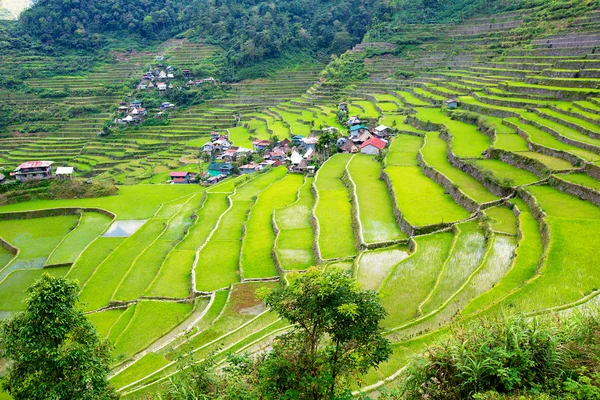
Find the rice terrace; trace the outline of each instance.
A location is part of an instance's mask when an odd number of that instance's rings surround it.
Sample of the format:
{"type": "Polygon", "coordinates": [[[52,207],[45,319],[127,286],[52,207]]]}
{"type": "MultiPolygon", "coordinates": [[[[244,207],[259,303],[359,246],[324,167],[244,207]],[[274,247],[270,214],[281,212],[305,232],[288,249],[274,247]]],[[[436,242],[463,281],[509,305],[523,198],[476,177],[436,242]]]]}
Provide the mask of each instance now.
{"type": "MultiPolygon", "coordinates": [[[[261,354],[292,327],[256,295],[265,290],[289,285],[311,266],[345,270],[365,288],[376,291],[387,315],[381,324],[393,350],[391,357],[353,383],[352,392],[374,397],[397,386],[412,359],[451,334],[450,326],[506,315],[569,315],[597,304],[600,294],[600,6],[597,1],[537,0],[498,2],[391,1],[385,23],[361,9],[356,16],[369,19],[360,33],[339,23],[344,19],[337,8],[326,24],[342,29],[329,36],[328,50],[282,46],[276,55],[259,55],[258,45],[230,49],[216,27],[209,32],[189,21],[171,29],[159,21],[157,10],[129,36],[102,32],[89,25],[75,38],[34,31],[53,24],[51,16],[33,28],[45,6],[55,12],[51,0],[38,1],[17,20],[7,15],[0,25],[0,317],[7,320],[25,309],[26,289],[46,273],[78,281],[80,305],[100,335],[112,344],[109,383],[123,399],[149,399],[180,373],[182,360],[190,365],[209,358],[223,368],[229,354],[261,354]],[[102,34],[102,54],[89,50],[102,34]],[[21,29],[32,29],[23,42],[14,35],[21,29]],[[438,4],[427,18],[428,3],[438,4]]],[[[274,26],[281,24],[278,12],[255,5],[253,9],[274,26]]],[[[9,365],[0,359],[0,375],[9,365]]],[[[1,400],[13,398],[0,390],[1,400]]],[[[212,27],[219,16],[209,15],[212,27]]]]}

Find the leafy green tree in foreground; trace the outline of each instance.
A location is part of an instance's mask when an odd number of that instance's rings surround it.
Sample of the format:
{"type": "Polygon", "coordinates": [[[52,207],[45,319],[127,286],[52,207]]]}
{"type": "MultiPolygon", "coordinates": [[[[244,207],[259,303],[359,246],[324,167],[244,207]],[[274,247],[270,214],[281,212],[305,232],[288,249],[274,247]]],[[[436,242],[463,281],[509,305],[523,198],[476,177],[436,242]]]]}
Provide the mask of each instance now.
{"type": "Polygon", "coordinates": [[[107,381],[110,358],[110,348],[107,342],[102,340],[81,310],[76,307],[79,289],[76,283],[64,278],[56,278],[46,274],[29,288],[25,311],[16,315],[0,327],[0,356],[11,361],[7,376],[3,378],[3,386],[15,400],[26,399],[110,399],[117,398],[107,381]]]}
{"type": "Polygon", "coordinates": [[[360,376],[389,358],[392,352],[390,342],[383,337],[380,323],[387,314],[375,291],[362,289],[358,283],[342,270],[330,269],[324,272],[317,268],[311,268],[304,274],[297,277],[291,285],[262,294],[266,304],[293,325],[292,330],[275,341],[272,352],[264,360],[259,372],[265,398],[280,399],[332,399],[349,397],[349,385],[357,382],[360,376]]]}

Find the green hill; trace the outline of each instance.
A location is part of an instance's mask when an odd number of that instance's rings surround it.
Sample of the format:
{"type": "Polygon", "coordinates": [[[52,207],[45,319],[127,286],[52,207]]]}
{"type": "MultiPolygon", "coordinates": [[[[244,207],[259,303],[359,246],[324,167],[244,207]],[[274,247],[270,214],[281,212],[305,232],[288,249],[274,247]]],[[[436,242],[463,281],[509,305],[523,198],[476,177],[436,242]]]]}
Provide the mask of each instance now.
{"type": "MultiPolygon", "coordinates": [[[[218,364],[231,352],[260,352],[289,327],[254,297],[258,289],[286,283],[290,273],[314,265],[344,267],[366,287],[377,291],[389,314],[383,324],[395,350],[392,358],[351,389],[372,392],[395,387],[412,357],[451,333],[448,327],[502,314],[545,315],[567,313],[596,303],[600,285],[596,239],[600,221],[600,1],[528,0],[516,2],[428,1],[297,1],[269,3],[244,1],[156,3],[141,11],[126,0],[86,3],[68,10],[64,2],[39,1],[17,21],[2,25],[0,61],[0,161],[4,176],[24,161],[37,159],[75,168],[75,178],[118,185],[117,196],[55,200],[51,184],[12,189],[0,184],[0,237],[12,246],[0,247],[0,317],[8,316],[22,308],[23,290],[51,264],[50,272],[79,280],[89,316],[101,334],[115,344],[111,382],[125,398],[137,399],[159,391],[176,372],[179,357],[197,361],[212,355],[218,364]],[[287,138],[299,153],[316,172],[313,176],[291,173],[283,166],[229,178],[213,186],[167,184],[171,171],[209,172],[221,153],[201,155],[213,132],[228,136],[233,146],[252,149],[254,140],[277,142],[287,138]],[[388,147],[378,156],[343,152],[329,132],[349,133],[344,121],[356,115],[368,129],[384,124],[392,133],[388,147]],[[173,66],[172,89],[143,88],[144,73],[173,66]],[[149,113],[143,123],[123,124],[124,110],[137,99],[149,113]],[[126,237],[104,235],[110,225],[132,222],[138,229],[126,237]],[[300,145],[301,137],[316,136],[315,154],[300,145]],[[55,209],[14,220],[12,212],[55,209]],[[111,24],[95,16],[119,8],[111,24]],[[69,14],[73,25],[54,22],[69,14]],[[348,114],[339,114],[340,103],[347,103],[348,114]],[[42,14],[47,20],[34,27],[42,14]]],[[[233,169],[264,161],[260,154],[234,160],[233,169]]]]}

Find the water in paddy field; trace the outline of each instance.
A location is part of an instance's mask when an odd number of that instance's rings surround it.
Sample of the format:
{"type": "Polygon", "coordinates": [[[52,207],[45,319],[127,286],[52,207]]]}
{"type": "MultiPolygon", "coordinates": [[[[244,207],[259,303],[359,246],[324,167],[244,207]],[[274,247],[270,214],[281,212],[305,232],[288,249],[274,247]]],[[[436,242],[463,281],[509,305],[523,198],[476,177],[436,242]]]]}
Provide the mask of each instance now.
{"type": "Polygon", "coordinates": [[[147,220],[125,220],[123,221],[115,221],[109,228],[103,237],[129,237],[145,224],[147,220]]]}

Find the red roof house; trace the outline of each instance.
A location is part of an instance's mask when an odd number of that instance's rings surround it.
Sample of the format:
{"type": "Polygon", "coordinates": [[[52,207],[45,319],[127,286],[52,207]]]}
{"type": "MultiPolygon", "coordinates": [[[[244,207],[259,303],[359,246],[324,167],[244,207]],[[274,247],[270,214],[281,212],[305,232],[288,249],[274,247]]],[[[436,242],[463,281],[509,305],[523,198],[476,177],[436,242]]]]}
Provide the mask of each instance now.
{"type": "Polygon", "coordinates": [[[375,136],[370,139],[364,142],[360,147],[361,153],[366,154],[377,155],[387,146],[387,142],[375,136]]]}

